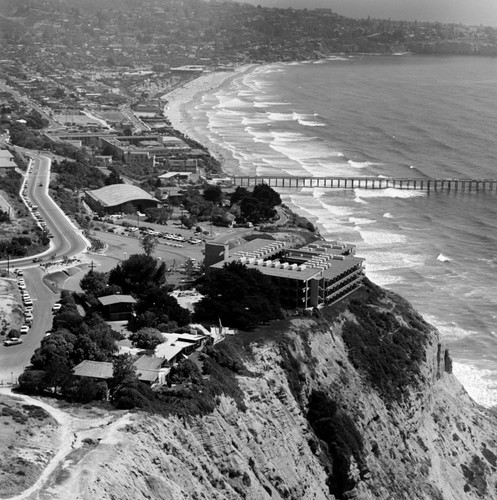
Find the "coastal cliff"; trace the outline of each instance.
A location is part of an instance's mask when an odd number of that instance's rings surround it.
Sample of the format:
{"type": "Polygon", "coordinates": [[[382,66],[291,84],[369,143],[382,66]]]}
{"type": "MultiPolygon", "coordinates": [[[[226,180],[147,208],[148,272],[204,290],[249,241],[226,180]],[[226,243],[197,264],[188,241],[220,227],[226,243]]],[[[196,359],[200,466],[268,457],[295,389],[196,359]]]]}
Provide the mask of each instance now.
{"type": "Polygon", "coordinates": [[[103,425],[76,437],[73,453],[35,498],[68,499],[254,499],[456,499],[497,498],[497,461],[496,420],[492,413],[474,404],[451,373],[451,360],[435,329],[426,323],[405,300],[366,281],[363,287],[340,303],[309,316],[288,318],[251,333],[242,333],[219,344],[205,356],[203,381],[188,386],[204,404],[190,413],[183,408],[162,415],[142,411],[121,415],[111,429],[103,425]],[[213,394],[210,385],[222,382],[230,389],[216,394],[210,407],[205,394],[213,394]]]}

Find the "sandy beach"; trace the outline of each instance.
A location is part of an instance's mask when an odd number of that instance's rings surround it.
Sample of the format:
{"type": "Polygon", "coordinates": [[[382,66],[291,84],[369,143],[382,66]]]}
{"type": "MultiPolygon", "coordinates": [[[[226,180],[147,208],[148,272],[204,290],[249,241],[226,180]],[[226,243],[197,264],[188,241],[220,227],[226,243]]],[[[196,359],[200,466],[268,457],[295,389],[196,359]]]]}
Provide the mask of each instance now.
{"type": "Polygon", "coordinates": [[[185,111],[186,108],[193,106],[196,101],[199,101],[204,93],[213,91],[229,84],[235,78],[257,67],[257,65],[247,65],[241,66],[232,71],[223,71],[206,73],[200,77],[195,79],[167,94],[161,97],[168,102],[165,107],[164,114],[169,120],[174,128],[205,146],[216,159],[220,161],[223,171],[227,174],[235,174],[238,166],[238,161],[233,157],[229,151],[210,141],[208,135],[194,127],[185,111]]]}

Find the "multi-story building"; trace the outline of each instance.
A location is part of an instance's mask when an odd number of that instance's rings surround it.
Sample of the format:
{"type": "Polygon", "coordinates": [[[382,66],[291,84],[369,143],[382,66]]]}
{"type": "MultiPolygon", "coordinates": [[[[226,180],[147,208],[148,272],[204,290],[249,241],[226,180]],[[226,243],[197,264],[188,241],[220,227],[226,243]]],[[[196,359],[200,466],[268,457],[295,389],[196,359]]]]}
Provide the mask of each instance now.
{"type": "Polygon", "coordinates": [[[298,249],[288,242],[272,240],[257,239],[232,249],[223,244],[207,243],[205,251],[205,264],[211,273],[222,268],[226,262],[238,262],[250,268],[257,269],[265,275],[269,276],[278,289],[282,306],[289,309],[313,307],[330,304],[339,300],[360,286],[364,275],[364,259],[354,256],[355,246],[346,244],[319,240],[298,249]]]}

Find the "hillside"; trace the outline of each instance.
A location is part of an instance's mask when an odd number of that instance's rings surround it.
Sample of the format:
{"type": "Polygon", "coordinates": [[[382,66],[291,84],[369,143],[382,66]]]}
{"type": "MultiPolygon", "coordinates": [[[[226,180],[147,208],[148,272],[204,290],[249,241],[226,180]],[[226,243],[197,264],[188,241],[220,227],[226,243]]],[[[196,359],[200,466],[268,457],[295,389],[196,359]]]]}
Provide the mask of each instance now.
{"type": "Polygon", "coordinates": [[[497,449],[495,416],[472,402],[450,371],[450,358],[440,341],[438,332],[422,320],[402,298],[369,284],[335,308],[323,309],[318,317],[297,317],[274,324],[250,334],[243,333],[218,345],[209,358],[211,379],[190,387],[189,391],[175,391],[187,401],[174,407],[176,411],[160,415],[147,412],[102,414],[100,418],[108,423],[96,427],[73,424],[88,408],[71,407],[74,435],[71,456],[61,457],[59,470],[46,479],[37,498],[122,499],[274,499],[281,498],[304,499],[488,499],[497,498],[496,483],[497,449]],[[211,408],[206,399],[217,376],[214,371],[222,372],[229,395],[217,395],[211,408]],[[205,405],[193,404],[186,395],[192,395],[205,405]]]}

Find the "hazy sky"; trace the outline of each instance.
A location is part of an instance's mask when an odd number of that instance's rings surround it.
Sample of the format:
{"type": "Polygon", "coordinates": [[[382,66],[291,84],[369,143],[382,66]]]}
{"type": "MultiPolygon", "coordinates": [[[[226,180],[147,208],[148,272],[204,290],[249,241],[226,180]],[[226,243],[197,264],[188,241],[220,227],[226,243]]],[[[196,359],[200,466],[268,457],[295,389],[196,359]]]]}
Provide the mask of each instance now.
{"type": "Polygon", "coordinates": [[[492,26],[497,27],[497,0],[237,0],[257,5],[275,7],[311,8],[320,7],[330,8],[336,13],[350,17],[370,17],[412,20],[449,22],[492,26]]]}

